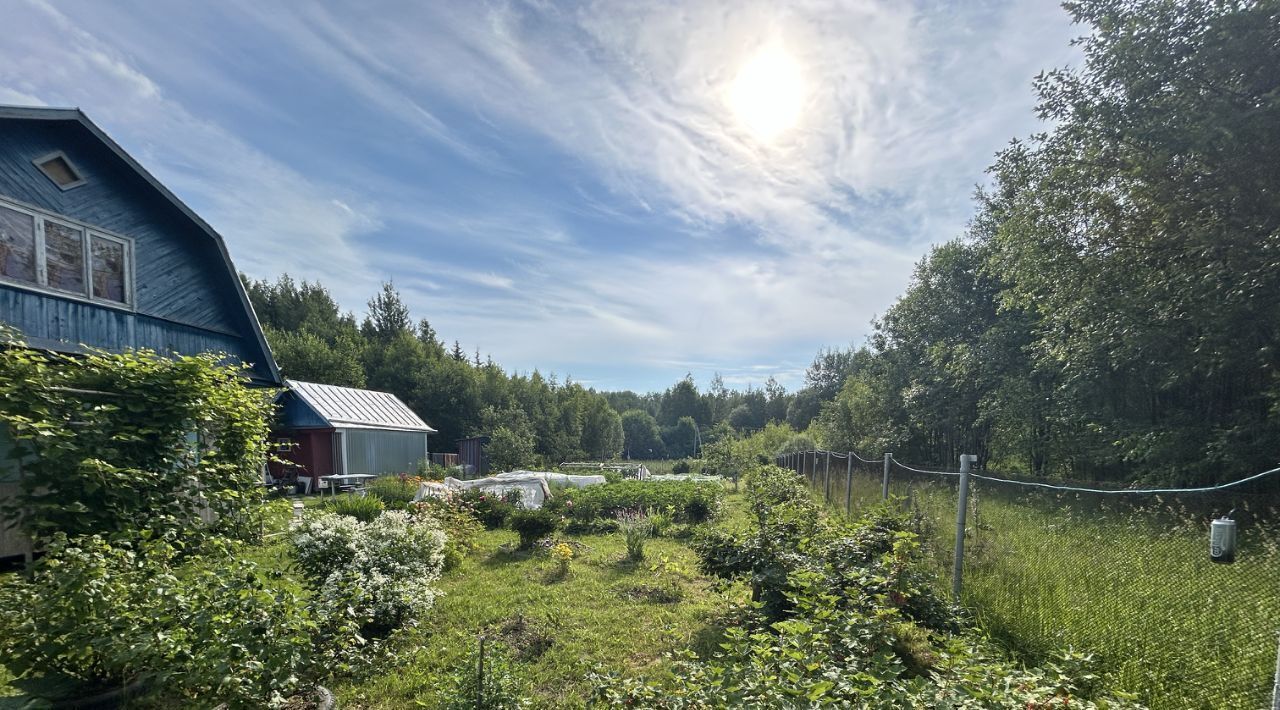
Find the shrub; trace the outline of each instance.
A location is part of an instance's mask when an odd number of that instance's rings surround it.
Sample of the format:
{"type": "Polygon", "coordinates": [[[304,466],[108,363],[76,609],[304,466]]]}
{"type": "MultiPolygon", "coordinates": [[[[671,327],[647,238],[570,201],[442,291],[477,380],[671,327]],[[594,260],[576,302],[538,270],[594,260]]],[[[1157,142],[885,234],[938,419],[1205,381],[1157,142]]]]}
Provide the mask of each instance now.
{"type": "Polygon", "coordinates": [[[551,502],[550,508],[568,515],[576,521],[589,521],[595,518],[612,518],[623,510],[670,509],[675,520],[682,522],[703,522],[717,513],[723,498],[723,489],[718,483],[679,481],[625,481],[618,483],[599,485],[566,491],[551,502]]]}
{"type": "Polygon", "coordinates": [[[691,462],[687,459],[680,459],[673,464],[671,470],[673,474],[687,474],[691,472],[692,468],[691,462]]]}
{"type": "Polygon", "coordinates": [[[623,534],[627,550],[627,558],[634,562],[644,560],[644,544],[652,532],[653,527],[649,519],[644,513],[637,511],[622,511],[617,514],[617,518],[620,532],[623,534]]]}
{"type": "Polygon", "coordinates": [[[477,489],[469,489],[464,491],[460,497],[462,501],[468,504],[476,517],[487,529],[499,529],[505,526],[507,519],[511,513],[515,511],[520,497],[518,491],[510,491],[503,495],[498,495],[483,492],[477,489]]]}
{"type": "Polygon", "coordinates": [[[714,529],[705,531],[696,543],[703,568],[722,577],[749,579],[762,605],[748,607],[724,633],[724,641],[710,657],[700,658],[687,650],[667,667],[672,674],[660,683],[596,674],[597,702],[605,705],[662,708],[721,707],[896,707],[1107,708],[1131,707],[1124,697],[1098,697],[1096,705],[1080,695],[1090,693],[1096,677],[1086,668],[1088,658],[1072,653],[1038,671],[1003,659],[992,644],[963,626],[955,611],[927,586],[918,542],[906,515],[884,508],[854,524],[824,519],[793,483],[794,473],[766,465],[749,476],[747,494],[757,518],[751,530],[741,533],[714,529]]]}
{"type": "Polygon", "coordinates": [[[386,508],[393,509],[405,509],[413,502],[422,479],[416,476],[401,476],[381,476],[371,481],[367,487],[367,494],[381,500],[386,508]]]}
{"type": "Polygon", "coordinates": [[[455,570],[460,565],[464,557],[474,551],[478,536],[484,529],[470,505],[457,497],[447,500],[431,497],[412,505],[416,514],[432,517],[438,522],[445,534],[443,571],[455,570]]]}
{"type": "MultiPolygon", "coordinates": [[[[1095,698],[1096,703],[1079,696],[1092,677],[1085,667],[1088,659],[1073,653],[1043,669],[1028,669],[1002,658],[990,643],[968,636],[945,640],[946,662],[923,673],[912,671],[899,655],[904,635],[910,644],[931,647],[933,641],[902,623],[892,610],[876,606],[874,599],[862,597],[860,605],[836,606],[823,583],[812,577],[798,577],[791,602],[797,613],[782,623],[750,618],[727,629],[719,649],[705,661],[687,650],[669,664],[670,680],[654,684],[613,674],[593,674],[597,703],[614,707],[679,708],[740,707],[861,707],[866,708],[945,707],[1028,708],[1123,708],[1139,706],[1118,697],[1095,698]]],[[[916,648],[916,661],[933,655],[916,648]]]]}
{"type": "Polygon", "coordinates": [[[111,542],[97,535],[71,539],[61,535],[54,537],[45,556],[34,564],[30,577],[14,575],[0,581],[0,659],[15,676],[33,673],[62,676],[80,681],[88,690],[122,685],[144,675],[152,681],[153,693],[225,702],[234,707],[263,707],[297,691],[301,678],[313,672],[319,628],[302,596],[257,571],[253,563],[225,554],[194,560],[175,568],[175,550],[165,542],[120,538],[111,542]]]}
{"type": "Polygon", "coordinates": [[[752,528],[738,533],[708,529],[693,542],[703,571],[726,579],[743,578],[751,584],[753,601],[762,602],[765,614],[776,621],[789,613],[790,578],[795,572],[806,569],[824,569],[832,589],[843,589],[851,585],[878,594],[898,594],[916,620],[927,620],[937,628],[949,628],[953,615],[937,597],[917,590],[928,588],[917,568],[918,547],[907,516],[883,511],[856,524],[844,524],[824,517],[796,472],[769,465],[754,468],[747,476],[746,495],[755,519],[752,528]],[[871,583],[867,570],[878,565],[884,566],[871,583]]]}
{"type": "Polygon", "coordinates": [[[261,531],[255,507],[246,504],[262,498],[261,470],[266,458],[270,396],[246,386],[239,367],[220,364],[224,356],[208,355],[167,358],[146,350],[112,355],[97,351],[74,357],[28,349],[0,325],[0,427],[6,428],[14,440],[12,455],[22,458],[17,490],[0,508],[5,519],[40,541],[60,532],[73,536],[100,533],[106,535],[145,529],[195,542],[212,533],[224,532],[247,538],[261,531]],[[218,523],[211,527],[200,517],[207,507],[218,523]]]}
{"type": "Polygon", "coordinates": [[[323,513],[309,517],[294,531],[293,540],[297,560],[309,583],[317,592],[318,602],[326,608],[351,610],[365,636],[382,636],[403,625],[414,622],[433,605],[436,593],[431,584],[439,577],[443,564],[444,534],[434,519],[401,511],[389,511],[367,523],[345,516],[323,513]]]}
{"type": "Polygon", "coordinates": [[[520,539],[519,550],[531,550],[537,541],[553,533],[560,523],[559,516],[545,509],[517,509],[508,516],[508,525],[519,534],[520,539]]]}
{"type": "Polygon", "coordinates": [[[651,509],[645,512],[652,528],[652,534],[656,537],[663,537],[671,531],[674,516],[672,510],[668,508],[664,510],[655,509],[651,509]]]}
{"type": "Polygon", "coordinates": [[[373,496],[361,496],[353,494],[344,494],[337,496],[331,497],[323,502],[321,506],[324,510],[339,515],[352,517],[363,522],[369,522],[381,515],[385,507],[383,502],[380,498],[373,496]]]}

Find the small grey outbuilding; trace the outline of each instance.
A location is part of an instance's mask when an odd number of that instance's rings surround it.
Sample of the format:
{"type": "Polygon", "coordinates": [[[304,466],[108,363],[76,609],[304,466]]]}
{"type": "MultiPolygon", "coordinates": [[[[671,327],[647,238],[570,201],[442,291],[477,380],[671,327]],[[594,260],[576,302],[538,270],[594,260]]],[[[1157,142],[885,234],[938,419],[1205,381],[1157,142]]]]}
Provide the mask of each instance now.
{"type": "Polygon", "coordinates": [[[279,422],[273,433],[276,455],[293,463],[293,473],[300,477],[314,477],[337,474],[382,474],[415,473],[423,460],[430,460],[428,436],[436,431],[393,394],[331,385],[286,380],[287,389],[277,400],[280,410],[279,422]]]}

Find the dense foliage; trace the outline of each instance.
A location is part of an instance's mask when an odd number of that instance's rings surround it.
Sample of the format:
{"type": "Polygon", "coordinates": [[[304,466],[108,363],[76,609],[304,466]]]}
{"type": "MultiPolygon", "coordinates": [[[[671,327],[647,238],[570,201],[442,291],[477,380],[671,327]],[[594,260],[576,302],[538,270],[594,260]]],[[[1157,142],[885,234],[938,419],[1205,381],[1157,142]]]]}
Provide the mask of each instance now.
{"type": "Polygon", "coordinates": [[[1048,72],[1037,79],[1038,112],[1053,128],[1000,152],[967,237],[937,248],[919,264],[909,290],[880,321],[870,349],[855,352],[837,398],[823,411],[823,430],[829,446],[889,452],[921,462],[954,462],[961,449],[1001,465],[1039,474],[1118,479],[1146,478],[1178,483],[1230,479],[1274,464],[1273,441],[1280,432],[1280,307],[1280,137],[1280,46],[1275,2],[1068,2],[1073,19],[1092,30],[1082,44],[1086,62],[1078,69],[1048,72]]]}
{"type": "Polygon", "coordinates": [[[57,533],[106,535],[142,529],[190,543],[210,529],[201,516],[216,520],[218,529],[244,536],[257,531],[250,503],[261,498],[261,467],[267,453],[266,440],[271,393],[244,387],[241,370],[213,355],[167,358],[145,351],[116,354],[95,353],[74,357],[28,349],[5,332],[0,337],[0,422],[15,442],[3,464],[19,480],[18,492],[0,508],[4,515],[37,540],[57,533]]]}
{"type": "Polygon", "coordinates": [[[343,494],[338,496],[332,496],[322,502],[321,507],[325,510],[340,515],[349,516],[364,522],[370,522],[381,514],[386,507],[382,498],[373,495],[361,496],[354,494],[343,494]]]}
{"type": "Polygon", "coordinates": [[[531,550],[537,542],[554,532],[560,523],[560,516],[544,508],[532,509],[518,508],[510,513],[507,519],[507,525],[519,535],[519,550],[531,550]]]}
{"type": "Polygon", "coordinates": [[[56,535],[28,575],[6,575],[0,585],[0,654],[8,671],[36,683],[37,692],[60,691],[74,694],[141,681],[150,692],[208,702],[218,699],[237,707],[255,708],[278,702],[297,691],[304,680],[315,677],[322,654],[335,648],[323,642],[332,626],[316,618],[299,592],[228,550],[179,563],[175,547],[159,539],[56,535]],[[59,679],[70,679],[80,686],[58,686],[59,679]]]}
{"type": "Polygon", "coordinates": [[[585,522],[600,518],[613,518],[619,513],[625,511],[671,510],[679,522],[696,523],[702,522],[717,514],[723,498],[723,488],[716,482],[662,481],[622,481],[614,483],[562,490],[547,504],[550,509],[564,514],[575,520],[585,522]]]}
{"type": "Polygon", "coordinates": [[[597,699],[612,706],[663,708],[779,707],[998,707],[1002,708],[1125,707],[1123,698],[1100,697],[1085,657],[1069,653],[1044,669],[1026,669],[1001,657],[997,650],[965,627],[963,620],[933,593],[921,568],[920,545],[909,519],[884,509],[865,521],[846,523],[821,517],[801,480],[793,473],[769,465],[749,474],[747,492],[754,520],[750,531],[718,531],[700,549],[704,567],[727,578],[748,577],[763,601],[737,613],[717,651],[702,659],[690,651],[675,655],[667,680],[653,682],[601,674],[597,699]]]}

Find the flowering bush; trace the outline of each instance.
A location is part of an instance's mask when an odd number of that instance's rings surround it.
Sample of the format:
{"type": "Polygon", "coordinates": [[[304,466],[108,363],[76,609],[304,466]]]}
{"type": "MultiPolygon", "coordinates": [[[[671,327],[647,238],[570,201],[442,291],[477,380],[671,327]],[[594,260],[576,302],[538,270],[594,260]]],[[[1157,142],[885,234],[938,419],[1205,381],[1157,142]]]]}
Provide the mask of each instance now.
{"type": "Polygon", "coordinates": [[[552,560],[556,562],[558,571],[562,576],[567,574],[571,562],[574,557],[574,552],[573,548],[561,541],[551,548],[550,553],[552,560]]]}
{"type": "Polygon", "coordinates": [[[483,527],[477,518],[471,504],[459,497],[455,496],[447,499],[432,498],[413,504],[412,509],[415,514],[434,518],[445,532],[445,541],[443,571],[449,571],[458,567],[464,557],[476,548],[478,535],[483,531],[483,527]]]}
{"type": "Polygon", "coordinates": [[[510,514],[516,510],[519,499],[519,491],[510,491],[503,495],[498,495],[483,492],[477,489],[470,489],[462,492],[461,499],[470,505],[477,519],[488,529],[498,529],[504,527],[510,514]]]}
{"type": "Polygon", "coordinates": [[[363,522],[349,517],[323,513],[308,518],[294,532],[294,542],[298,563],[325,608],[352,610],[366,636],[381,636],[407,623],[412,623],[433,605],[437,591],[431,586],[443,568],[445,537],[434,517],[413,515],[403,511],[389,511],[369,522],[363,522]]]}

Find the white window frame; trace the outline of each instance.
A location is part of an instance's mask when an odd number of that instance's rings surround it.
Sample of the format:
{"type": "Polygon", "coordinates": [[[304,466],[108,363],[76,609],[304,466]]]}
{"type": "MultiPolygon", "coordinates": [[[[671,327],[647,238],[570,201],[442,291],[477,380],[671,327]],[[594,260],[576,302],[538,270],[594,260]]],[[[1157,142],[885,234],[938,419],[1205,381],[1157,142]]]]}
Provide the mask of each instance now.
{"type": "Polygon", "coordinates": [[[96,303],[114,304],[119,307],[128,307],[132,305],[133,299],[133,245],[131,240],[90,227],[86,232],[86,252],[87,256],[86,271],[89,278],[88,289],[90,299],[96,303]],[[117,243],[123,246],[124,260],[123,278],[124,284],[123,294],[125,298],[125,302],[115,301],[109,298],[94,296],[93,291],[93,285],[92,242],[93,238],[117,243]]]}
{"type": "Polygon", "coordinates": [[[40,156],[32,161],[39,171],[56,186],[63,191],[67,191],[85,184],[87,180],[79,169],[64,152],[59,150],[40,156]],[[64,185],[56,181],[44,168],[44,164],[55,159],[61,159],[68,167],[76,179],[64,185]]]}
{"type": "Polygon", "coordinates": [[[34,220],[35,238],[36,284],[0,275],[0,284],[62,298],[134,312],[136,308],[134,269],[135,263],[134,240],[75,219],[26,204],[5,196],[0,196],[0,206],[32,216],[34,220]],[[46,220],[61,224],[81,231],[82,237],[84,293],[66,291],[49,285],[48,281],[45,230],[44,225],[46,220]],[[91,242],[95,237],[123,244],[125,264],[124,272],[126,301],[122,303],[114,300],[93,296],[91,242]]]}
{"type": "Polygon", "coordinates": [[[37,244],[40,248],[37,257],[37,270],[38,280],[44,288],[53,293],[78,297],[88,297],[91,293],[91,283],[84,277],[91,274],[91,269],[86,268],[85,260],[88,256],[88,231],[85,226],[81,225],[57,215],[48,215],[42,214],[37,217],[37,244]],[[62,289],[49,284],[45,226],[48,221],[58,224],[79,232],[81,237],[82,267],[82,283],[85,287],[85,292],[81,293],[62,289]]]}

